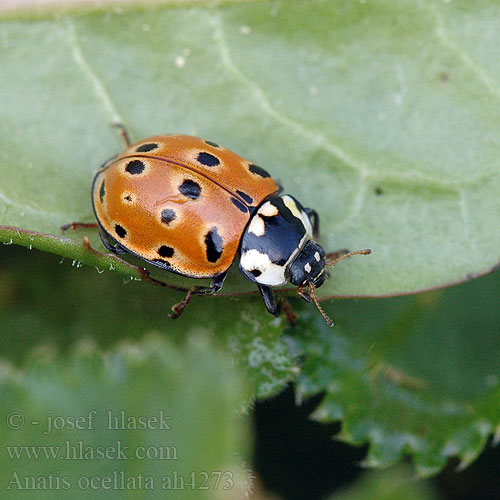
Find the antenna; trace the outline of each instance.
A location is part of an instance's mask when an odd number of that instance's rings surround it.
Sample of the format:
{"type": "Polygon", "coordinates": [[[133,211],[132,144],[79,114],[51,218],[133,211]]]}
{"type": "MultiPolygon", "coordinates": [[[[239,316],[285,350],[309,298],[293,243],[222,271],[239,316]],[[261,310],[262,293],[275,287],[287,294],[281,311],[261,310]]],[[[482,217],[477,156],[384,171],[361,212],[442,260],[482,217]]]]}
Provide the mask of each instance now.
{"type": "MultiPolygon", "coordinates": [[[[313,282],[311,281],[307,283],[308,287],[308,292],[311,299],[312,299],[320,313],[324,319],[328,326],[333,327],[334,323],[331,319],[325,312],[321,306],[317,297],[316,292],[316,288],[313,282]]],[[[345,258],[355,255],[367,255],[371,254],[371,249],[365,249],[352,252],[349,252],[345,254],[335,258],[330,261],[326,261],[325,266],[332,266],[339,261],[345,258]]],[[[299,286],[298,293],[299,295],[305,298],[303,292],[299,286]]]]}
{"type": "Polygon", "coordinates": [[[324,311],[320,304],[316,295],[315,288],[314,284],[311,282],[308,283],[309,287],[309,294],[316,306],[322,316],[328,325],[328,326],[333,327],[334,323],[331,319],[324,311]]]}
{"type": "Polygon", "coordinates": [[[360,250],[346,253],[330,261],[328,259],[325,264],[327,266],[332,266],[341,260],[345,258],[350,257],[354,255],[368,255],[372,253],[371,249],[363,249],[365,250],[360,250]]]}

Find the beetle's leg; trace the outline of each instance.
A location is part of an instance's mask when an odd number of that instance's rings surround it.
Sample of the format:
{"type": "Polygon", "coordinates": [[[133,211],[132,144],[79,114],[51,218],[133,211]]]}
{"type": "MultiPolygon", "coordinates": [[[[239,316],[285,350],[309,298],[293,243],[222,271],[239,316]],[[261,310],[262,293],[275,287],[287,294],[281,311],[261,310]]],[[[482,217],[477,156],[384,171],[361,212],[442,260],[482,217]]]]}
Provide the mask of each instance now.
{"type": "Polygon", "coordinates": [[[97,223],[87,223],[77,222],[74,222],[63,225],[60,229],[64,232],[69,229],[74,230],[76,230],[86,228],[95,228],[97,227],[97,223]]]}
{"type": "Polygon", "coordinates": [[[126,148],[130,147],[132,143],[130,139],[130,136],[127,129],[126,128],[122,123],[118,122],[114,123],[113,124],[113,125],[118,131],[123,142],[126,148]]]}
{"type": "Polygon", "coordinates": [[[318,239],[319,235],[319,216],[317,212],[313,209],[306,207],[305,206],[304,210],[308,216],[312,223],[313,231],[313,235],[314,239],[318,239]]]}
{"type": "Polygon", "coordinates": [[[308,289],[306,292],[306,288],[308,288],[308,285],[300,285],[299,287],[298,285],[297,292],[298,296],[305,300],[305,301],[309,303],[311,302],[311,298],[308,289]]]}
{"type": "Polygon", "coordinates": [[[102,242],[105,248],[115,254],[123,254],[128,252],[115,243],[114,245],[111,240],[111,239],[102,229],[97,223],[86,223],[74,222],[61,226],[61,229],[63,232],[69,229],[75,230],[85,228],[94,228],[99,227],[99,234],[102,242]]]}
{"type": "Polygon", "coordinates": [[[276,303],[273,291],[271,287],[264,285],[258,284],[259,289],[263,299],[266,307],[269,312],[270,313],[275,316],[278,317],[281,311],[281,303],[276,304],[276,303]]]}
{"type": "Polygon", "coordinates": [[[277,304],[275,298],[274,293],[271,287],[259,284],[258,286],[264,301],[266,307],[269,312],[277,318],[280,314],[282,309],[287,319],[292,327],[296,326],[298,318],[294,312],[289,302],[284,298],[279,299],[277,304]]]}
{"type": "Polygon", "coordinates": [[[102,229],[103,228],[99,228],[99,234],[102,242],[105,248],[115,254],[124,254],[128,252],[115,243],[113,244],[109,235],[106,234],[102,229]]]}
{"type": "Polygon", "coordinates": [[[298,317],[297,315],[293,310],[289,302],[286,298],[282,298],[280,302],[283,311],[288,321],[292,327],[296,326],[298,321],[298,317]]]}
{"type": "Polygon", "coordinates": [[[171,319],[177,319],[182,313],[187,305],[191,300],[194,293],[192,290],[189,290],[183,299],[183,300],[177,303],[172,306],[172,312],[168,314],[171,319]]]}
{"type": "Polygon", "coordinates": [[[199,295],[205,295],[212,294],[218,291],[222,288],[224,281],[227,275],[227,271],[218,275],[213,278],[209,287],[205,287],[201,286],[193,287],[193,293],[199,295]]]}
{"type": "Polygon", "coordinates": [[[172,311],[169,315],[171,319],[176,319],[180,316],[187,305],[191,300],[194,295],[207,295],[212,294],[220,290],[227,275],[227,271],[218,275],[213,278],[209,287],[201,286],[196,286],[191,288],[187,293],[182,301],[172,306],[172,311]]]}

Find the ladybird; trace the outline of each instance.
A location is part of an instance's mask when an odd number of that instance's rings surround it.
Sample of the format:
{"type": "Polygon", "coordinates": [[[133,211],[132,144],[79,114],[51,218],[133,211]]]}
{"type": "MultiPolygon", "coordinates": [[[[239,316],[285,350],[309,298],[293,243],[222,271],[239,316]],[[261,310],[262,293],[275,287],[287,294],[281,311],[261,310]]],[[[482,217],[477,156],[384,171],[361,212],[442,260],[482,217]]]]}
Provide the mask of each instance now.
{"type": "Polygon", "coordinates": [[[318,242],[319,216],[313,209],[303,207],[293,196],[281,193],[281,188],[264,168],[211,141],[187,135],[159,135],[131,144],[126,131],[122,128],[122,135],[126,144],[124,151],[104,164],[95,175],[92,186],[92,202],[102,241],[107,249],[117,254],[130,253],[157,267],[189,278],[211,278],[210,286],[196,286],[190,289],[184,300],[173,307],[172,317],[178,317],[193,295],[211,294],[221,289],[228,270],[239,253],[239,267],[244,276],[258,286],[266,307],[271,314],[278,316],[281,311],[272,289],[289,282],[298,287],[298,294],[307,301],[313,300],[329,324],[333,324],[322,310],[313,291],[326,281],[327,254],[318,242]]]}

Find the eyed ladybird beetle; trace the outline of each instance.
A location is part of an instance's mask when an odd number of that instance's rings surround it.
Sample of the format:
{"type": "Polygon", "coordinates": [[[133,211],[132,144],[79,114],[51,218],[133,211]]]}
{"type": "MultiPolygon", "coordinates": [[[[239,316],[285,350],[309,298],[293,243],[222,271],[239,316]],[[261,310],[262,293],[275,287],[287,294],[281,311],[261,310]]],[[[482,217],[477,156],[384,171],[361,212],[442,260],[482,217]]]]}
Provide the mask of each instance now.
{"type": "Polygon", "coordinates": [[[318,214],[313,209],[305,208],[291,195],[281,193],[281,189],[266,170],[214,142],[186,135],[157,135],[131,145],[125,129],[120,128],[127,147],[122,153],[105,163],[95,175],[92,187],[92,202],[102,241],[107,249],[117,254],[130,253],[157,267],[191,278],[211,278],[211,285],[192,287],[183,301],[173,307],[172,317],[178,317],[193,295],[211,294],[221,289],[228,270],[239,252],[239,267],[244,276],[258,286],[266,307],[271,314],[278,316],[281,310],[272,289],[289,281],[298,288],[298,294],[309,302],[313,299],[326,321],[334,325],[322,310],[314,291],[326,281],[327,256],[323,247],[316,242],[319,228],[318,214]]]}

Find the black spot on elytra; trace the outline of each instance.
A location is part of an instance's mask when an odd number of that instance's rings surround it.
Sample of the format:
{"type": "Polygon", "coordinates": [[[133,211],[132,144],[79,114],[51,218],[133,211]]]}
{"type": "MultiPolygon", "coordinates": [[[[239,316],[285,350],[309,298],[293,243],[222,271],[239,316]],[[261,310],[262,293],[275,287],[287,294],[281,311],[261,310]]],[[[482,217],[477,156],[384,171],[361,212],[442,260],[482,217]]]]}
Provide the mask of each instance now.
{"type": "Polygon", "coordinates": [[[220,147],[219,144],[216,143],[208,140],[205,140],[205,143],[213,147],[218,148],[220,147]]]}
{"type": "Polygon", "coordinates": [[[163,209],[161,213],[161,222],[168,225],[171,222],[176,218],[176,213],[174,210],[170,209],[163,209]]]}
{"type": "Polygon", "coordinates": [[[104,198],[105,194],[105,180],[102,181],[100,188],[99,195],[101,203],[103,203],[104,198]]]}
{"type": "Polygon", "coordinates": [[[117,224],[115,226],[115,231],[118,236],[122,238],[123,238],[126,236],[127,232],[121,225],[117,224]]]}
{"type": "Polygon", "coordinates": [[[206,152],[200,152],[197,157],[197,161],[204,165],[209,167],[213,167],[218,165],[220,164],[220,160],[218,158],[211,154],[206,152]]]}
{"type": "Polygon", "coordinates": [[[172,257],[174,253],[174,249],[171,247],[164,245],[163,245],[157,250],[158,254],[162,257],[172,257]]]}
{"type": "Polygon", "coordinates": [[[125,196],[124,195],[124,200],[128,201],[129,202],[133,201],[132,200],[132,198],[130,194],[129,194],[125,196]]]}
{"type": "Polygon", "coordinates": [[[253,202],[253,198],[244,192],[240,190],[236,190],[237,194],[241,196],[248,204],[252,204],[253,202]]]}
{"type": "Polygon", "coordinates": [[[197,199],[200,195],[201,191],[201,187],[195,182],[191,180],[187,179],[179,186],[180,193],[189,198],[193,199],[197,199]]]}
{"type": "Polygon", "coordinates": [[[259,166],[254,164],[250,164],[249,167],[248,167],[251,172],[264,178],[270,177],[270,175],[266,170],[259,166]]]}
{"type": "Polygon", "coordinates": [[[205,235],[205,240],[207,260],[210,262],[215,263],[221,257],[223,250],[223,241],[221,236],[219,235],[216,227],[214,227],[205,235]]]}
{"type": "Polygon", "coordinates": [[[148,152],[159,147],[157,143],[147,143],[137,147],[136,151],[139,152],[148,152]]]}
{"type": "Polygon", "coordinates": [[[133,160],[129,162],[125,168],[126,171],[131,174],[135,175],[140,174],[144,171],[145,167],[144,163],[142,161],[138,160],[133,160]]]}
{"type": "Polygon", "coordinates": [[[231,200],[232,202],[241,212],[246,213],[247,211],[247,207],[237,199],[233,197],[231,197],[231,200]]]}
{"type": "Polygon", "coordinates": [[[257,269],[254,269],[249,271],[253,276],[257,277],[261,275],[262,273],[261,271],[257,269]]]}

